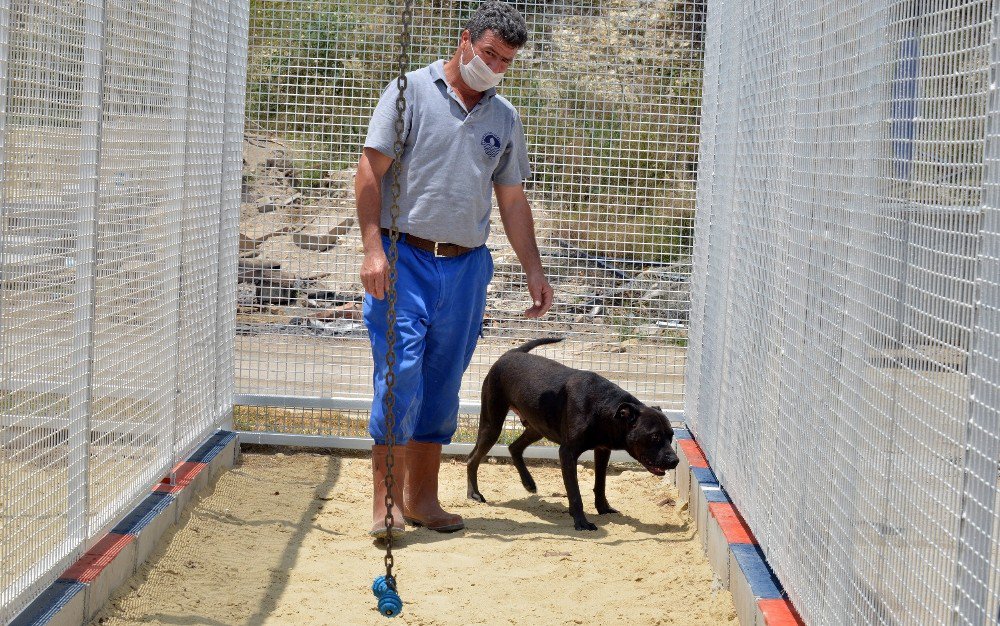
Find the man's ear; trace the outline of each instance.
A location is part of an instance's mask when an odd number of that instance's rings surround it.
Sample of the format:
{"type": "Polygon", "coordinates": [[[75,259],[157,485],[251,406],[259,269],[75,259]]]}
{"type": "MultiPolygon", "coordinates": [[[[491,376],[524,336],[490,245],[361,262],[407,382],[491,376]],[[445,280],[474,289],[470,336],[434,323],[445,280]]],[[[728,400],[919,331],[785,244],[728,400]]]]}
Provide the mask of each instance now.
{"type": "Polygon", "coordinates": [[[620,404],[616,412],[616,419],[622,420],[631,425],[635,423],[639,414],[639,407],[631,403],[625,402],[620,404]]]}

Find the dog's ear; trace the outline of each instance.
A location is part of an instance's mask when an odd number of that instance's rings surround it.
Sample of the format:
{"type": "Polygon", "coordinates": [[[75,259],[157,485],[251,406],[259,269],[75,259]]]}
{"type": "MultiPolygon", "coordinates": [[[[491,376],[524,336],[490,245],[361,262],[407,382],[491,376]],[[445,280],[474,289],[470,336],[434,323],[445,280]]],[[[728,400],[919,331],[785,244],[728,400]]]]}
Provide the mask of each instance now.
{"type": "Polygon", "coordinates": [[[639,415],[639,407],[631,403],[625,402],[620,404],[616,412],[616,419],[622,420],[631,425],[635,423],[639,415]]]}

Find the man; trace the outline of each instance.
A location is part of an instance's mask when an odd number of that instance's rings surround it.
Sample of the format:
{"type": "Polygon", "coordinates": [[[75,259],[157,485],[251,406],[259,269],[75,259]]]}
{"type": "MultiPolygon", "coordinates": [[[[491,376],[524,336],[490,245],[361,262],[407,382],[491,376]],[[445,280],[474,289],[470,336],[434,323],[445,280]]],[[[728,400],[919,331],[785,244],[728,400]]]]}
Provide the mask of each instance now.
{"type": "MultiPolygon", "coordinates": [[[[456,429],[461,378],[469,364],[481,330],[486,301],[486,288],[493,274],[493,261],[485,244],[489,231],[491,193],[495,193],[505,232],[523,268],[533,305],[525,311],[526,318],[539,318],[551,307],[553,292],[544,275],[535,237],[532,215],[522,184],[530,173],[523,128],[516,110],[494,90],[527,38],[525,22],[517,10],[502,2],[491,0],[483,3],[466,25],[453,57],[408,74],[404,123],[405,142],[401,158],[399,231],[394,386],[395,441],[393,477],[399,491],[394,490],[393,533],[402,532],[405,521],[445,533],[465,527],[461,517],[442,510],[438,497],[438,477],[442,445],[449,444],[456,429]]],[[[388,172],[394,158],[397,87],[394,80],[383,93],[371,120],[355,183],[357,210],[365,250],[360,276],[365,289],[364,318],[370,336],[374,361],[374,394],[369,431],[375,442],[372,459],[374,491],[372,536],[385,537],[386,430],[384,400],[386,385],[388,254],[392,175],[388,172]]]]}

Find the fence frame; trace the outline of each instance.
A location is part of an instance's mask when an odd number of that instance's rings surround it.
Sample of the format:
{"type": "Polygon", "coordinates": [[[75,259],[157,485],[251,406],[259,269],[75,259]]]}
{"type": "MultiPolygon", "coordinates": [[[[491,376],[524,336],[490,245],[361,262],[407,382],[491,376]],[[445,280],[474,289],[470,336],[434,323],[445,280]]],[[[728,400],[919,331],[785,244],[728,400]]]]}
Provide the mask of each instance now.
{"type": "MultiPolygon", "coordinates": [[[[6,623],[136,507],[163,478],[175,483],[174,470],[215,428],[232,426],[232,380],[219,380],[233,369],[217,366],[234,357],[229,300],[234,300],[235,268],[239,192],[248,0],[216,0],[206,13],[219,21],[197,35],[192,27],[195,6],[190,2],[152,5],[137,28],[148,28],[150,23],[168,26],[146,52],[165,62],[151,73],[109,77],[112,54],[131,50],[131,33],[112,30],[131,18],[112,0],[83,0],[69,11],[47,5],[23,31],[10,0],[0,0],[0,187],[0,224],[21,209],[10,207],[9,173],[22,162],[8,157],[13,132],[45,126],[56,107],[46,107],[34,91],[18,106],[14,90],[31,79],[43,95],[62,86],[50,73],[60,71],[80,82],[68,104],[75,115],[50,136],[42,133],[28,142],[41,161],[63,158],[67,169],[53,174],[53,181],[74,183],[63,191],[67,218],[34,214],[37,191],[24,192],[28,221],[11,226],[35,228],[33,219],[66,231],[75,238],[65,254],[67,270],[49,279],[60,288],[52,309],[39,309],[44,315],[65,315],[65,363],[52,353],[40,353],[38,371],[5,371],[5,392],[53,395],[52,406],[26,406],[15,394],[10,415],[0,415],[1,444],[32,442],[48,437],[49,443],[27,450],[11,467],[34,462],[37,455],[65,445],[66,480],[39,494],[50,517],[31,547],[23,537],[2,537],[1,553],[12,545],[12,576],[4,572],[0,623],[6,623]],[[162,194],[138,197],[139,202],[153,202],[162,222],[151,221],[138,236],[155,238],[154,258],[138,261],[166,265],[133,282],[128,264],[116,264],[120,242],[101,243],[116,215],[103,216],[106,206],[142,189],[110,189],[109,151],[151,145],[131,121],[112,129],[108,110],[120,116],[109,94],[123,85],[126,99],[133,80],[161,80],[161,100],[137,103],[140,118],[149,110],[163,134],[169,134],[165,169],[150,170],[144,157],[125,152],[126,167],[138,166],[162,194]],[[139,341],[149,341],[148,328],[166,330],[162,376],[146,381],[142,350],[156,349],[144,343],[126,352],[124,370],[112,370],[110,380],[98,361],[108,348],[106,325],[115,333],[118,300],[106,309],[101,290],[111,288],[123,302],[127,295],[154,307],[149,326],[138,331],[139,341]],[[191,98],[192,50],[196,45],[225,60],[201,75],[206,88],[199,104],[212,106],[209,124],[213,134],[225,126],[215,147],[223,157],[199,171],[210,180],[210,195],[190,184],[191,120],[196,119],[191,98]],[[207,306],[198,307],[199,320],[180,310],[184,288],[184,218],[193,199],[220,228],[204,240],[203,273],[210,274],[207,306]],[[191,389],[205,390],[208,400],[196,419],[180,422],[180,400],[187,391],[179,388],[181,337],[191,323],[216,345],[210,353],[212,365],[191,389]],[[63,59],[64,67],[39,67],[35,55],[50,54],[56,45],[81,55],[63,59]],[[154,424],[160,446],[140,461],[130,457],[135,445],[147,445],[154,424]],[[101,446],[129,448],[121,457],[108,456],[101,446]],[[128,400],[125,408],[106,408],[104,400],[128,400]],[[130,417],[150,397],[158,401],[136,417],[130,417]],[[64,36],[79,23],[79,41],[64,36]],[[160,304],[151,299],[165,291],[169,300],[160,304]]],[[[15,329],[34,320],[36,300],[16,301],[4,286],[0,290],[0,338],[10,313],[15,329]]],[[[21,348],[54,331],[49,324],[8,336],[16,358],[21,348]]],[[[7,244],[18,253],[20,242],[0,235],[0,271],[7,272],[7,244]]],[[[34,478],[14,483],[15,502],[28,502],[18,489],[34,489],[34,478]]],[[[44,211],[58,191],[45,190],[36,210],[44,211]]],[[[38,283],[25,283],[17,289],[32,295],[38,283]]],[[[29,245],[48,246],[47,232],[29,245]]],[[[31,273],[40,275],[49,269],[26,265],[31,273]]],[[[144,243],[132,236],[125,245],[144,243]]]]}
{"type": "Polygon", "coordinates": [[[983,220],[981,228],[981,247],[978,255],[976,284],[978,296],[975,309],[968,370],[970,385],[963,465],[964,469],[960,520],[954,624],[985,625],[994,614],[1000,620],[996,598],[991,598],[989,585],[1000,566],[1000,552],[995,548],[1000,541],[1000,525],[996,519],[998,486],[985,483],[978,477],[997,476],[1000,456],[1000,433],[996,427],[997,414],[996,407],[1000,402],[995,386],[988,383],[990,372],[995,373],[1000,352],[1000,342],[991,333],[990,321],[1000,309],[1000,285],[982,279],[1000,276],[1000,91],[997,87],[1000,76],[1000,2],[993,2],[989,64],[991,85],[985,131],[983,220]]]}

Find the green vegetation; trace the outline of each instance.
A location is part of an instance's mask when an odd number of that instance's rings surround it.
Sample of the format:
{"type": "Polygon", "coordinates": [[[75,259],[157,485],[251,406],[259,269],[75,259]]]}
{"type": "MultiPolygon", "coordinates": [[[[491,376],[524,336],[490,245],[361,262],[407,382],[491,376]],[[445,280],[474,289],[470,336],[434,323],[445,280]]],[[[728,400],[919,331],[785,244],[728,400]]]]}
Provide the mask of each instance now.
{"type": "MultiPolygon", "coordinates": [[[[234,426],[236,430],[275,432],[314,435],[329,435],[368,438],[368,412],[344,412],[326,409],[313,410],[288,409],[272,407],[259,407],[239,405],[234,407],[234,426]]],[[[460,416],[458,429],[455,436],[455,441],[474,442],[478,431],[478,417],[460,416]]],[[[498,445],[509,445],[523,432],[519,427],[515,429],[505,429],[498,441],[498,445]]]]}
{"type": "Polygon", "coordinates": [[[235,430],[277,432],[312,435],[334,435],[348,437],[368,437],[368,416],[326,409],[291,409],[238,405],[234,407],[233,418],[235,430]]]}
{"type": "MultiPolygon", "coordinates": [[[[282,1],[252,0],[246,102],[249,131],[261,130],[296,143],[305,172],[314,164],[320,170],[349,166],[355,160],[342,158],[346,154],[356,155],[360,150],[374,104],[383,89],[396,74],[397,18],[394,5],[375,5],[348,0],[288,0],[282,1]]],[[[445,24],[456,19],[458,11],[427,6],[415,9],[414,30],[420,32],[451,32],[454,28],[445,24]]],[[[415,36],[411,52],[411,67],[418,67],[443,55],[445,47],[439,38],[415,36]]],[[[317,174],[306,179],[320,179],[323,175],[317,174]]]]}

